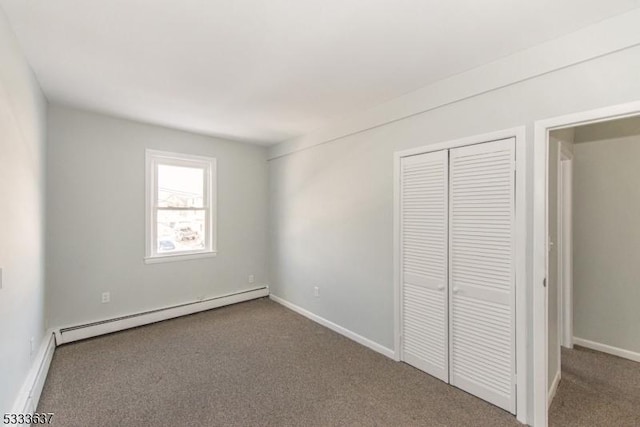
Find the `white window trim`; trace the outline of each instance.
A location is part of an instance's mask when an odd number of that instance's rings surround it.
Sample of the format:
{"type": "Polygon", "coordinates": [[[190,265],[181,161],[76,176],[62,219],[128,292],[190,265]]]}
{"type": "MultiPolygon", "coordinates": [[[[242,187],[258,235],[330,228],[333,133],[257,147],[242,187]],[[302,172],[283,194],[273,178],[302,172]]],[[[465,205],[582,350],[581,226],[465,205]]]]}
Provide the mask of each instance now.
{"type": "Polygon", "coordinates": [[[145,224],[145,253],[144,262],[147,264],[190,260],[195,259],[213,257],[217,255],[217,227],[216,221],[217,215],[213,215],[217,210],[217,163],[215,158],[195,155],[169,152],[148,149],[145,151],[146,169],[145,224]],[[192,167],[199,166],[205,170],[205,186],[204,191],[205,201],[204,205],[206,213],[205,217],[207,234],[205,238],[205,249],[192,251],[183,251],[173,254],[157,253],[156,232],[157,223],[155,218],[157,208],[155,204],[157,165],[158,160],[164,164],[192,167]]]}

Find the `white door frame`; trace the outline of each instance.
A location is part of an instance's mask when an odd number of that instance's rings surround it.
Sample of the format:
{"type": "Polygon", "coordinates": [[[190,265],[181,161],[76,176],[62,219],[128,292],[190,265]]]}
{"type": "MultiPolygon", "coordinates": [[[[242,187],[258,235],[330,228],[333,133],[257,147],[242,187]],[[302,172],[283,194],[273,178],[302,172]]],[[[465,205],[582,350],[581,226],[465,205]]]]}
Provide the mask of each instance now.
{"type": "Polygon", "coordinates": [[[534,126],[533,191],[533,327],[533,425],[537,427],[546,427],[548,422],[547,399],[548,383],[548,326],[545,303],[547,295],[546,281],[548,269],[548,185],[549,132],[553,130],[606,121],[640,115],[640,102],[633,102],[537,121],[534,126]]]}
{"type": "MultiPolygon", "coordinates": [[[[560,347],[573,348],[573,220],[572,216],[573,184],[572,176],[573,166],[573,153],[566,142],[561,141],[558,147],[558,229],[558,252],[558,334],[560,347]]],[[[561,365],[561,352],[558,348],[558,364],[559,370],[561,365]]]]}
{"type": "Polygon", "coordinates": [[[516,353],[516,419],[522,423],[528,423],[527,393],[529,389],[527,380],[528,364],[527,357],[528,343],[528,321],[526,256],[527,216],[531,214],[526,210],[527,169],[527,156],[525,140],[526,128],[522,126],[470,137],[437,143],[401,151],[394,153],[394,342],[395,346],[394,359],[400,361],[400,353],[401,313],[400,309],[401,295],[400,235],[400,170],[401,158],[404,157],[509,138],[515,138],[516,144],[515,226],[516,230],[515,239],[515,251],[516,255],[515,264],[515,305],[516,309],[515,330],[516,341],[515,345],[516,353]]]}

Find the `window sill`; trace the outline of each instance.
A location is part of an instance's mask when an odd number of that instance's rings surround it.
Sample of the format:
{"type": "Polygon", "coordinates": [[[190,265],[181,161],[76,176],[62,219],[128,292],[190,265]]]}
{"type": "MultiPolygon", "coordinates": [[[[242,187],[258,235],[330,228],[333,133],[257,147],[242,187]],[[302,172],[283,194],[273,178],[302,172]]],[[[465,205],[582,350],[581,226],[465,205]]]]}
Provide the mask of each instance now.
{"type": "Polygon", "coordinates": [[[162,255],[150,257],[144,257],[144,264],[150,264],[170,262],[184,261],[205,258],[217,257],[217,252],[211,251],[207,252],[203,252],[184,254],[166,255],[162,255]]]}

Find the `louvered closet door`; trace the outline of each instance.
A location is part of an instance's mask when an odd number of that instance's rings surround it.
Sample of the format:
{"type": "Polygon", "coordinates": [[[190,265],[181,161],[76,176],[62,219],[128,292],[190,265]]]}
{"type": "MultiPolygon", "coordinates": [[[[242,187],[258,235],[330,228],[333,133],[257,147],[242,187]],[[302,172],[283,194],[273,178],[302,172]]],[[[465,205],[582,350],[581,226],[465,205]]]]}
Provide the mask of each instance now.
{"type": "Polygon", "coordinates": [[[450,383],[515,414],[515,391],[514,288],[515,284],[514,188],[515,139],[508,139],[450,150],[450,320],[450,383]]]}
{"type": "Polygon", "coordinates": [[[448,315],[447,311],[448,223],[448,151],[442,151],[403,158],[401,165],[401,278],[402,360],[444,381],[448,381],[448,315]]]}

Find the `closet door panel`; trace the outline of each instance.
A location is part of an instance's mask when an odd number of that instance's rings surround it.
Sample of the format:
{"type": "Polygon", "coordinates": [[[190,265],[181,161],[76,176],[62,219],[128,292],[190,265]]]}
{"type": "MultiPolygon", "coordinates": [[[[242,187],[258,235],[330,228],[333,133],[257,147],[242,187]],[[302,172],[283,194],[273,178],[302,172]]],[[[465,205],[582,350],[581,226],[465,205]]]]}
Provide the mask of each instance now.
{"type": "Polygon", "coordinates": [[[515,414],[515,341],[514,337],[515,281],[515,215],[514,186],[515,139],[507,139],[450,150],[450,207],[449,211],[450,243],[450,274],[449,278],[450,310],[450,383],[515,414]]]}
{"type": "Polygon", "coordinates": [[[448,151],[442,151],[403,158],[401,162],[401,225],[401,329],[401,356],[402,360],[444,381],[448,381],[448,295],[447,291],[448,245],[448,151]]]}

